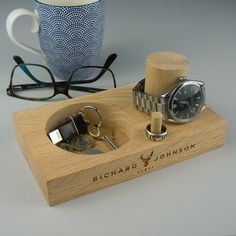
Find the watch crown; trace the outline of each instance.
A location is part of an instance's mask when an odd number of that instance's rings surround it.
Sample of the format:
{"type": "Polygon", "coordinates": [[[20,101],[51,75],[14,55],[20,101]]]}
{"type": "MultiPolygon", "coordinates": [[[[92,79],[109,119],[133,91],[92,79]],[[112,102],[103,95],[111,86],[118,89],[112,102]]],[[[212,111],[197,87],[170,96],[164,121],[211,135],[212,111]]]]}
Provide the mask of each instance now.
{"type": "Polygon", "coordinates": [[[179,76],[179,81],[182,82],[187,80],[187,77],[185,76],[181,76],[180,78],[179,76]]]}

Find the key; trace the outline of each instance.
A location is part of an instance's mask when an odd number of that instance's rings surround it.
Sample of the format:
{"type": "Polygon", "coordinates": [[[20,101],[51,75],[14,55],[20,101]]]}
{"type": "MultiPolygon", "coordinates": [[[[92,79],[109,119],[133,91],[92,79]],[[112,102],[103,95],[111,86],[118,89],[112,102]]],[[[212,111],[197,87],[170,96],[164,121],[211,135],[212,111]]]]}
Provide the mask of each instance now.
{"type": "Polygon", "coordinates": [[[105,142],[107,145],[108,146],[112,149],[114,150],[118,149],[118,148],[117,144],[112,140],[114,139],[111,139],[109,135],[106,135],[106,131],[102,129],[100,129],[100,133],[101,132],[98,138],[96,139],[99,139],[105,142]]]}
{"type": "Polygon", "coordinates": [[[119,148],[117,144],[115,142],[113,136],[113,131],[111,127],[106,126],[102,124],[100,127],[97,127],[93,125],[89,125],[88,127],[88,131],[90,135],[96,139],[104,141],[111,149],[115,150],[119,148]]]}

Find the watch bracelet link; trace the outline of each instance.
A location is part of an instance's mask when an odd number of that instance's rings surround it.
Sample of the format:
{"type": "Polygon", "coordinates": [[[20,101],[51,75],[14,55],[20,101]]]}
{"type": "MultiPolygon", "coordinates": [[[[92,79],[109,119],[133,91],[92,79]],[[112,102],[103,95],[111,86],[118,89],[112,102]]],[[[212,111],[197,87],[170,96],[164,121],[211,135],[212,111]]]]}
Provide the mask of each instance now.
{"type": "Polygon", "coordinates": [[[160,99],[162,98],[146,94],[144,91],[145,81],[145,79],[142,79],[133,89],[133,102],[135,107],[139,110],[145,113],[150,115],[153,112],[157,112],[157,111],[161,112],[165,117],[166,115],[165,102],[160,99]]]}

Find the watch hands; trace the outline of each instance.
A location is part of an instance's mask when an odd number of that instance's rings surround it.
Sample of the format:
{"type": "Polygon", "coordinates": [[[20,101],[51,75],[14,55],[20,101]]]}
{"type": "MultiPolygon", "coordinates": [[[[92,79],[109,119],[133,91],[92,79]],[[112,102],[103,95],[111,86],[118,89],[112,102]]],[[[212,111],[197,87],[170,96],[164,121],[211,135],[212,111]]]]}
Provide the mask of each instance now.
{"type": "Polygon", "coordinates": [[[193,111],[190,106],[188,101],[186,101],[186,103],[190,112],[193,113],[193,111]]]}

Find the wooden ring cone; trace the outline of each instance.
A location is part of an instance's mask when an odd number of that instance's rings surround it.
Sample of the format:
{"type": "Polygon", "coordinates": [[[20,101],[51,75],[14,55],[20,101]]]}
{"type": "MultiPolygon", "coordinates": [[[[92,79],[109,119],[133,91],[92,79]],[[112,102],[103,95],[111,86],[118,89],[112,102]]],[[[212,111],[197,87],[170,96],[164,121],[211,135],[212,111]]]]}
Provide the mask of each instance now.
{"type": "Polygon", "coordinates": [[[160,141],[165,139],[167,135],[167,128],[162,124],[163,118],[163,116],[161,112],[153,112],[151,115],[151,124],[147,125],[146,130],[145,128],[145,133],[147,137],[148,138],[153,141],[160,141]]]}

